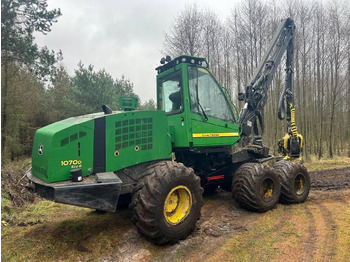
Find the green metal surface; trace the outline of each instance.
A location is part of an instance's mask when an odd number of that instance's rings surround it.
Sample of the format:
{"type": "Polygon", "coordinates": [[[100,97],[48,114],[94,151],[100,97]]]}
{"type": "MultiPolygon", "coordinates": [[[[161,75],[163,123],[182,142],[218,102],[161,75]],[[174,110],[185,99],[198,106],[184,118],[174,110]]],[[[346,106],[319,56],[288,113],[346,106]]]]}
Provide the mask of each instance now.
{"type": "Polygon", "coordinates": [[[162,111],[133,111],[116,114],[106,115],[106,171],[116,171],[126,167],[145,162],[160,159],[170,159],[172,150],[171,145],[171,139],[165,113],[162,111]]]}
{"type": "Polygon", "coordinates": [[[118,112],[106,115],[102,114],[97,114],[67,119],[42,128],[37,131],[34,139],[32,159],[32,174],[47,183],[60,181],[69,180],[72,169],[81,168],[83,176],[87,176],[94,172],[94,157],[96,157],[96,152],[100,147],[104,149],[105,158],[105,163],[101,163],[105,168],[104,172],[112,172],[141,163],[159,159],[171,159],[171,139],[165,113],[162,111],[132,111],[128,112],[118,112]],[[95,128],[105,128],[105,140],[100,142],[105,143],[105,147],[94,143],[99,140],[95,140],[95,128]],[[105,118],[105,127],[95,127],[95,121],[105,118]]]}
{"type": "Polygon", "coordinates": [[[192,128],[193,146],[196,147],[224,146],[231,146],[235,144],[240,138],[239,133],[238,126],[235,124],[212,118],[210,118],[206,121],[203,121],[203,117],[195,114],[191,115],[192,128]]]}
{"type": "Polygon", "coordinates": [[[68,180],[70,175],[70,170],[76,168],[81,168],[83,176],[86,176],[90,174],[89,169],[93,169],[93,159],[94,117],[97,115],[87,115],[87,116],[72,118],[57,122],[40,129],[36,132],[33,145],[32,160],[32,174],[35,176],[48,183],[53,182],[68,180]]]}

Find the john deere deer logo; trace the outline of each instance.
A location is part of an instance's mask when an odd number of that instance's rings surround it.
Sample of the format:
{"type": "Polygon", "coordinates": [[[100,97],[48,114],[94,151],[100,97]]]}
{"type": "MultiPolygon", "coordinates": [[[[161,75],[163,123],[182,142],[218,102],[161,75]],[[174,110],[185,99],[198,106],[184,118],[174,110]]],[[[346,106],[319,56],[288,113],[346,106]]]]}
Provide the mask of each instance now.
{"type": "Polygon", "coordinates": [[[38,154],[41,155],[43,154],[43,145],[41,144],[39,144],[38,154]]]}

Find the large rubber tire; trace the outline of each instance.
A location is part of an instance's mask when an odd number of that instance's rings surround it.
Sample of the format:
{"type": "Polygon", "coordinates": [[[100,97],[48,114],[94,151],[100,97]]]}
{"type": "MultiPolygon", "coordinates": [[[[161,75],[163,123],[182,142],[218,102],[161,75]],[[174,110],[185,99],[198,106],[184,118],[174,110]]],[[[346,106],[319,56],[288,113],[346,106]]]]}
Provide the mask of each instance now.
{"type": "Polygon", "coordinates": [[[278,201],[280,196],[281,188],[279,178],[273,169],[258,163],[246,163],[241,166],[236,172],[234,178],[232,182],[232,191],[233,197],[238,204],[242,207],[249,210],[260,212],[264,212],[274,208],[278,201]]]}
{"type": "Polygon", "coordinates": [[[307,198],[309,194],[310,188],[310,178],[306,168],[300,163],[288,161],[281,161],[276,163],[273,167],[276,172],[280,177],[281,183],[281,191],[280,202],[292,204],[293,203],[300,203],[304,202],[307,198]]]}
{"type": "Polygon", "coordinates": [[[142,175],[134,192],[130,206],[132,210],[132,221],[143,236],[152,242],[158,244],[176,243],[179,239],[185,239],[194,228],[197,221],[200,217],[203,204],[202,195],[203,189],[200,185],[200,178],[194,174],[193,168],[186,168],[183,164],[169,161],[165,161],[153,165],[147,168],[144,174],[142,175]]]}

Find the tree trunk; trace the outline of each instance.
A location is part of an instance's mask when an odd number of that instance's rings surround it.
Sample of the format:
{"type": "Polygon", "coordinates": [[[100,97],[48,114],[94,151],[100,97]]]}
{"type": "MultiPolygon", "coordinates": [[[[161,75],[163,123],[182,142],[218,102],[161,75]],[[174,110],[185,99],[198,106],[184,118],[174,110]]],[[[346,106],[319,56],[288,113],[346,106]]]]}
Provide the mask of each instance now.
{"type": "Polygon", "coordinates": [[[8,74],[8,63],[5,62],[3,66],[4,68],[2,95],[2,99],[1,126],[1,150],[2,160],[3,162],[5,158],[6,140],[6,134],[7,114],[7,103],[8,83],[9,79],[8,74]]]}

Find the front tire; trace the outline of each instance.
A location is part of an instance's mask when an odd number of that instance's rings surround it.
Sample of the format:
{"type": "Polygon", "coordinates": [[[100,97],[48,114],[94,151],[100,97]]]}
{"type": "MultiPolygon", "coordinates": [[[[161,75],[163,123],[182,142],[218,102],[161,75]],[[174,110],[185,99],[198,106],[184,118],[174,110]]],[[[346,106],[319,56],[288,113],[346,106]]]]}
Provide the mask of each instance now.
{"type": "Polygon", "coordinates": [[[280,196],[281,188],[280,182],[278,176],[273,169],[258,163],[246,163],[241,166],[236,172],[232,184],[232,191],[233,197],[240,206],[246,209],[259,212],[264,212],[274,208],[278,201],[280,196]]]}
{"type": "Polygon", "coordinates": [[[200,184],[200,178],[194,174],[193,169],[185,167],[184,164],[168,161],[155,164],[149,167],[139,180],[130,205],[132,209],[132,220],[141,234],[151,241],[157,244],[176,243],[178,240],[186,238],[190,232],[194,229],[196,223],[200,216],[201,209],[203,205],[202,195],[203,190],[200,184]]]}
{"type": "Polygon", "coordinates": [[[281,191],[280,202],[290,204],[296,203],[300,203],[304,202],[307,198],[309,194],[310,186],[310,178],[306,168],[301,164],[296,162],[286,161],[281,161],[276,163],[273,167],[277,173],[280,177],[281,181],[281,191]]]}

